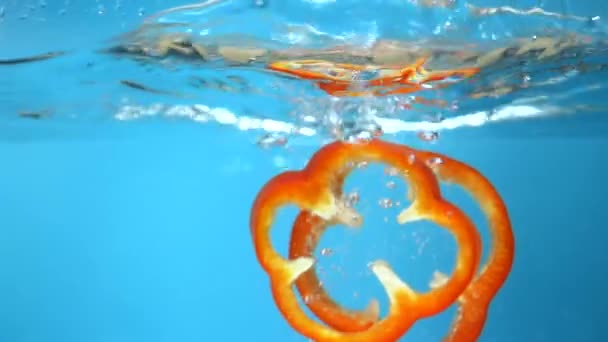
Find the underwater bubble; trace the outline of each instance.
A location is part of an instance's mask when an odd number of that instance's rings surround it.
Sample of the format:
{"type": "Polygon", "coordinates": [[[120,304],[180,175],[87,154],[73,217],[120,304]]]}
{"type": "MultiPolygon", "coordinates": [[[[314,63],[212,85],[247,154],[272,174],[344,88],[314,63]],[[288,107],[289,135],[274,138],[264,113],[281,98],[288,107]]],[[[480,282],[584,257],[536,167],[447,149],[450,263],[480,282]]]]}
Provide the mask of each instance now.
{"type": "Polygon", "coordinates": [[[419,131],[417,135],[419,139],[420,139],[427,142],[433,142],[437,141],[439,137],[439,133],[435,131],[419,131]]]}
{"type": "Polygon", "coordinates": [[[385,198],[384,199],[380,199],[379,202],[380,207],[385,208],[383,209],[391,208],[393,205],[393,203],[391,199],[385,198]]]}
{"type": "Polygon", "coordinates": [[[436,167],[442,164],[443,164],[443,160],[439,157],[435,157],[431,158],[427,161],[427,165],[430,167],[436,167]]]}
{"type": "Polygon", "coordinates": [[[324,256],[331,256],[333,254],[333,250],[330,248],[323,248],[321,251],[321,255],[324,256]]]}
{"type": "Polygon", "coordinates": [[[287,144],[288,140],[286,136],[282,134],[278,133],[268,133],[258,139],[257,144],[259,146],[263,148],[268,148],[280,146],[284,146],[287,144]]]}
{"type": "Polygon", "coordinates": [[[346,206],[351,208],[355,206],[359,201],[360,199],[360,195],[358,191],[354,191],[344,196],[346,206]]]}
{"type": "Polygon", "coordinates": [[[389,189],[394,189],[396,187],[396,183],[393,181],[389,181],[386,183],[386,187],[389,189]]]}
{"type": "Polygon", "coordinates": [[[383,171],[389,176],[397,176],[399,173],[398,169],[394,167],[388,167],[383,171]]]}

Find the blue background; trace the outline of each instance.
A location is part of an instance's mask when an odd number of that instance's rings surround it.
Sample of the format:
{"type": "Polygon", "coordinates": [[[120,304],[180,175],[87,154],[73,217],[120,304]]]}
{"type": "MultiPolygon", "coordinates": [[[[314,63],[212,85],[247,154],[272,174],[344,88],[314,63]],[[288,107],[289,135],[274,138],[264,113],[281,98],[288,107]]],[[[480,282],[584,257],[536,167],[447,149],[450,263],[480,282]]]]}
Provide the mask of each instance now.
{"type": "MultiPolygon", "coordinates": [[[[260,150],[251,134],[213,125],[206,126],[185,122],[157,122],[113,123],[91,117],[83,123],[58,121],[18,122],[12,119],[13,109],[33,100],[31,86],[41,94],[60,93],[75,100],[92,94],[59,91],[57,73],[45,76],[43,65],[22,73],[17,68],[0,70],[3,85],[0,157],[0,342],[237,341],[306,341],[289,327],[272,302],[267,277],[256,262],[248,226],[250,205],[263,183],[282,170],[276,164],[278,156],[291,168],[300,168],[318,145],[295,144],[289,149],[260,150]]],[[[509,208],[517,243],[515,265],[507,283],[493,302],[482,341],[607,341],[608,334],[602,325],[608,315],[608,300],[605,294],[608,235],[604,230],[608,215],[604,198],[608,188],[608,140],[603,119],[589,124],[583,119],[557,119],[452,131],[444,134],[436,145],[424,144],[411,134],[389,137],[392,141],[434,149],[475,166],[495,184],[509,208]]],[[[84,46],[95,37],[108,37],[125,29],[110,25],[117,18],[95,16],[90,8],[71,7],[69,20],[55,17],[58,5],[50,3],[47,22],[8,21],[0,25],[0,45],[5,57],[31,53],[62,45],[84,46]],[[56,40],[74,25],[82,25],[84,33],[56,40]]],[[[393,264],[409,252],[384,231],[379,207],[369,204],[385,194],[378,177],[361,175],[353,183],[365,189],[369,213],[376,213],[378,219],[356,234],[331,233],[326,242],[349,256],[334,262],[351,271],[364,269],[364,261],[386,254],[393,264]],[[389,250],[370,243],[397,244],[389,250]],[[352,245],[343,241],[350,236],[352,245]]],[[[436,262],[447,268],[454,252],[452,244],[431,239],[435,258],[417,266],[425,272],[418,274],[413,262],[396,266],[408,281],[423,285],[436,262]]],[[[374,280],[366,275],[355,284],[329,277],[333,291],[361,305],[373,295],[382,296],[374,280]],[[343,293],[359,286],[363,289],[360,303],[343,293]]],[[[437,341],[445,334],[451,317],[450,313],[428,320],[402,341],[437,341]]],[[[277,222],[276,246],[287,246],[288,214],[277,222]]],[[[456,203],[463,203],[477,223],[483,221],[473,205],[460,194],[448,191],[456,203]]],[[[137,23],[139,6],[134,2],[125,7],[131,10],[124,22],[137,23]]],[[[169,1],[145,4],[147,11],[169,7],[169,1]]],[[[429,227],[433,239],[449,237],[429,227]]],[[[388,230],[408,229],[387,223],[388,230]]],[[[9,1],[6,8],[18,8],[9,1]]]]}

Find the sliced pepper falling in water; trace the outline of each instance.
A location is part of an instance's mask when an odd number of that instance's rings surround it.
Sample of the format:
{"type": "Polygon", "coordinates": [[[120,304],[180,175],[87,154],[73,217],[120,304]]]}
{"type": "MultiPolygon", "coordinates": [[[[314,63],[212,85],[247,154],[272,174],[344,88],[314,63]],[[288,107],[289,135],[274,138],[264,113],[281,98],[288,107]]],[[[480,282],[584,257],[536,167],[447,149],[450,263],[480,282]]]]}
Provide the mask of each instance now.
{"type": "Polygon", "coordinates": [[[276,176],[264,185],[253,203],[250,220],[250,227],[257,259],[270,279],[272,295],[279,310],[291,326],[301,334],[317,342],[355,341],[360,342],[396,342],[419,320],[439,314],[455,303],[459,306],[456,319],[443,342],[472,342],[477,340],[483,331],[490,303],[506,281],[512,267],[514,252],[514,239],[507,210],[500,196],[491,183],[475,169],[461,162],[433,152],[422,151],[377,139],[354,144],[338,141],[326,145],[314,154],[305,168],[298,171],[286,171],[276,176]],[[430,220],[452,233],[458,245],[455,268],[451,276],[435,277],[430,292],[418,293],[396,275],[388,263],[379,259],[371,263],[371,269],[387,292],[390,305],[386,317],[379,317],[379,305],[373,300],[366,310],[358,311],[344,308],[334,301],[319,283],[314,267],[314,252],[322,235],[329,226],[339,224],[353,228],[362,226],[363,218],[344,198],[342,188],[346,177],[362,162],[374,162],[387,164],[396,169],[410,185],[412,205],[398,215],[397,221],[402,224],[418,220],[430,220]],[[439,181],[459,184],[478,202],[488,221],[492,236],[489,256],[480,271],[482,247],[480,235],[472,221],[456,206],[442,197],[439,181]],[[277,210],[286,205],[297,205],[301,210],[293,225],[288,258],[281,256],[272,245],[270,233],[277,210]],[[320,322],[309,317],[300,305],[293,284],[303,298],[310,298],[303,301],[320,322]]]}

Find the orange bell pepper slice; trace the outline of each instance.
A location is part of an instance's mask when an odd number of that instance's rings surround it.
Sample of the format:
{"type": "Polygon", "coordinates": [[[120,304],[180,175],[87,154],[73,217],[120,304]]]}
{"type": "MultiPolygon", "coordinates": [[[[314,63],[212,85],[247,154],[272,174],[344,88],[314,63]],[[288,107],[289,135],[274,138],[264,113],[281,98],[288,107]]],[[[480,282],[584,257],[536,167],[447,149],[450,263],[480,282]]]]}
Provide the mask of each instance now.
{"type": "Polygon", "coordinates": [[[302,79],[315,81],[318,87],[327,93],[334,96],[383,96],[413,93],[424,89],[425,85],[432,84],[436,88],[443,88],[453,83],[434,84],[433,83],[446,80],[453,77],[462,79],[469,78],[478,73],[481,69],[473,67],[449,70],[427,71],[423,66],[429,58],[423,57],[410,65],[405,66],[390,66],[362,65],[342,63],[335,63],[323,60],[283,60],[270,63],[265,67],[271,70],[292,75],[302,79]],[[366,80],[358,81],[356,75],[365,72],[378,76],[366,80]]]}
{"type": "MultiPolygon", "coordinates": [[[[432,165],[435,161],[422,153],[407,147],[375,139],[363,143],[353,144],[338,141],[325,146],[314,155],[303,170],[284,172],[271,179],[261,190],[255,200],[251,212],[250,225],[257,258],[270,279],[272,295],[279,310],[292,327],[301,334],[319,342],[342,341],[396,341],[418,320],[442,312],[458,300],[468,300],[471,294],[466,292],[474,281],[481,256],[481,239],[472,222],[460,209],[442,198],[435,172],[442,176],[442,165],[432,165]],[[344,310],[320,290],[312,269],[314,262],[311,252],[325,226],[339,223],[351,227],[359,227],[364,219],[342,199],[342,186],[345,179],[358,162],[382,162],[397,168],[410,184],[412,196],[412,205],[398,215],[397,219],[400,224],[421,219],[430,220],[447,229],[454,235],[459,247],[454,272],[446,283],[426,293],[419,293],[413,290],[395,274],[386,262],[379,260],[371,263],[371,269],[386,290],[391,305],[387,317],[377,319],[377,305],[373,303],[366,312],[344,310]],[[293,236],[289,259],[283,257],[273,248],[270,238],[270,232],[276,211],[281,207],[293,203],[302,210],[294,226],[293,236]],[[292,287],[294,281],[301,292],[315,293],[323,295],[307,303],[326,325],[317,322],[305,314],[292,287]],[[326,309],[331,311],[332,315],[322,316],[326,309]]],[[[465,304],[462,317],[467,318],[480,311],[467,311],[465,304]]],[[[501,282],[495,271],[491,279],[501,282]]],[[[477,180],[466,178],[468,184],[477,180]]],[[[456,176],[446,172],[447,178],[456,176]]],[[[492,212],[501,210],[492,206],[492,212]]],[[[464,178],[471,175],[464,173],[464,178]]]]}

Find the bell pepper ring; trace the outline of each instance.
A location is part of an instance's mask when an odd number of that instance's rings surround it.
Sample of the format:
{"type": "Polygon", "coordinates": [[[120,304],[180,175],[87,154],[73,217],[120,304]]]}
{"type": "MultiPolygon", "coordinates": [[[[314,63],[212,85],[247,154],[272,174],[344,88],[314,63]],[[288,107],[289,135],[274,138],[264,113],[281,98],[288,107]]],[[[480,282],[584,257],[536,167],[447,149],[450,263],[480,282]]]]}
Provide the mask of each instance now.
{"type": "MultiPolygon", "coordinates": [[[[443,171],[430,165],[431,157],[410,148],[376,139],[356,144],[338,141],[325,146],[315,153],[305,168],[298,171],[286,171],[272,178],[259,192],[252,207],[250,223],[257,259],[270,278],[272,296],[279,310],[291,326],[301,334],[316,341],[397,341],[417,320],[440,313],[457,301],[461,301],[460,319],[449,336],[458,336],[460,324],[480,312],[468,303],[484,303],[488,295],[481,286],[489,283],[480,279],[489,279],[502,284],[496,263],[489,262],[481,277],[475,278],[481,257],[481,239],[471,220],[458,208],[442,198],[436,173],[443,179],[462,183],[461,175],[443,171]],[[400,224],[423,219],[432,221],[448,230],[455,236],[458,247],[455,269],[447,282],[424,293],[417,293],[398,277],[384,260],[371,262],[371,269],[386,290],[390,304],[388,315],[382,319],[378,317],[378,304],[373,300],[365,311],[346,310],[331,299],[320,286],[313,269],[314,261],[312,254],[325,227],[338,223],[353,228],[362,226],[363,217],[342,198],[342,188],[344,180],[359,162],[377,162],[390,165],[398,169],[410,185],[412,204],[398,215],[397,220],[400,224]],[[272,246],[270,233],[275,213],[279,208],[293,203],[301,209],[294,226],[288,259],[282,257],[272,246]],[[294,282],[302,295],[314,299],[304,302],[324,324],[319,323],[307,316],[299,303],[293,287],[294,282]],[[476,281],[480,284],[473,292],[470,285],[476,281]]],[[[505,215],[507,210],[493,202],[488,207],[493,215],[505,215]]],[[[469,174],[463,173],[467,184],[479,180],[469,174]]],[[[508,257],[510,248],[505,245],[504,259],[508,257]]],[[[487,306],[481,310],[484,321],[487,306]]],[[[490,195],[497,195],[490,184],[490,195]]],[[[482,195],[489,190],[481,186],[482,195]]]]}

